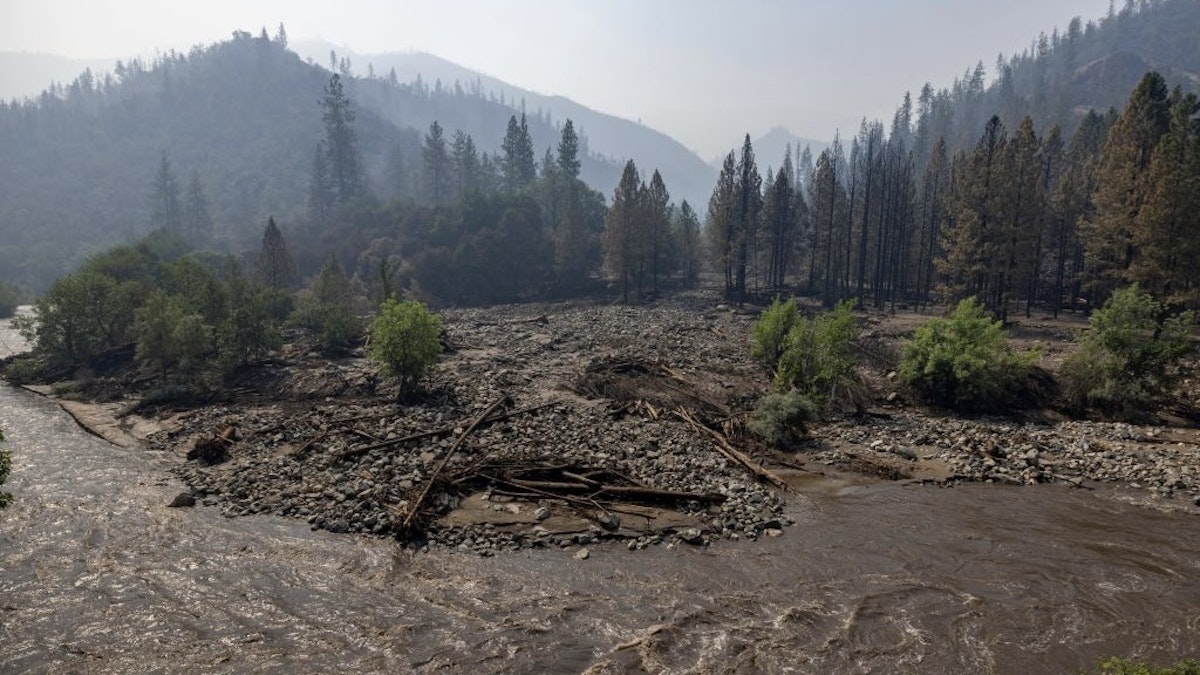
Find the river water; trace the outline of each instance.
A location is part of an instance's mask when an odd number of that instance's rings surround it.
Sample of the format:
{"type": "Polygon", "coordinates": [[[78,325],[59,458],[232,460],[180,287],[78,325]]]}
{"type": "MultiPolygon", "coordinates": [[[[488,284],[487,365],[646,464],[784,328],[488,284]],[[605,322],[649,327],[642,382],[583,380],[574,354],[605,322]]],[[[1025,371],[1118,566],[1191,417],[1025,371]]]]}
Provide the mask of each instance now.
{"type": "MultiPolygon", "coordinates": [[[[588,560],[575,559],[573,550],[537,550],[486,558],[449,551],[413,554],[393,541],[312,531],[303,523],[269,517],[223,518],[216,508],[170,509],[165,506],[183,487],[166,472],[171,460],[148,450],[116,448],[83,432],[49,400],[0,385],[0,422],[14,456],[13,505],[0,513],[0,673],[315,672],[798,672],[1063,673],[1092,668],[1100,657],[1123,654],[1163,662],[1200,654],[1200,518],[1194,509],[1162,510],[1117,492],[1100,494],[1056,487],[825,485],[789,497],[789,514],[798,521],[777,539],[631,552],[617,543],[593,547],[588,560]]],[[[16,344],[15,334],[1,331],[0,346],[16,344]]]]}

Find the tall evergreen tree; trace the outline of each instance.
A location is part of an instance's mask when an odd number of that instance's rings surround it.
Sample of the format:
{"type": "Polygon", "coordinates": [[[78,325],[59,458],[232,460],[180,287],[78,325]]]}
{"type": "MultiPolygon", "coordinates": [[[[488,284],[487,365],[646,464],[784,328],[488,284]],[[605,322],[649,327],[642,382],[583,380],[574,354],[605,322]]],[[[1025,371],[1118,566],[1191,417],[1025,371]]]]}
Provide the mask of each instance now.
{"type": "Polygon", "coordinates": [[[295,281],[296,269],[295,264],[290,254],[282,233],[271,216],[265,228],[258,263],[258,269],[259,275],[264,284],[275,289],[286,290],[291,289],[295,281]]]}
{"type": "Polygon", "coordinates": [[[442,128],[438,122],[434,120],[423,140],[422,155],[424,166],[424,195],[426,202],[434,206],[445,206],[450,200],[452,179],[450,157],[447,150],[446,142],[442,128]]]}
{"type": "Polygon", "coordinates": [[[455,187],[458,199],[477,192],[479,192],[481,183],[481,175],[480,159],[474,141],[470,135],[458,130],[453,136],[451,161],[454,169],[455,187]]]}
{"type": "Polygon", "coordinates": [[[152,228],[160,228],[172,232],[178,233],[182,232],[183,216],[178,182],[165,151],[162,154],[158,169],[153,180],[151,196],[152,216],[152,228]]]}
{"type": "Polygon", "coordinates": [[[797,220],[795,211],[796,203],[788,173],[782,169],[768,187],[765,201],[763,218],[765,247],[767,252],[766,284],[769,288],[777,290],[783,288],[790,261],[790,255],[794,249],[797,220]]]}
{"type": "Polygon", "coordinates": [[[708,203],[706,232],[709,240],[709,247],[714,267],[722,271],[724,280],[724,294],[727,299],[733,297],[735,290],[735,274],[737,247],[737,229],[735,219],[736,179],[735,154],[731,151],[725,158],[715,186],[708,203]]]}
{"type": "Polygon", "coordinates": [[[610,276],[619,279],[622,293],[622,301],[628,304],[630,285],[634,281],[638,266],[638,253],[639,221],[641,208],[640,201],[640,179],[634,162],[630,159],[626,164],[620,181],[614,192],[612,203],[607,216],[604,239],[605,259],[605,266],[610,276]]]}
{"type": "Polygon", "coordinates": [[[758,171],[750,136],[746,134],[737,168],[733,217],[736,230],[737,251],[734,292],[739,301],[744,299],[747,291],[747,277],[754,253],[758,244],[758,229],[762,203],[762,178],[758,171]]]}
{"type": "Polygon", "coordinates": [[[1094,212],[1082,225],[1086,251],[1088,282],[1098,306],[1117,286],[1129,281],[1128,271],[1134,260],[1136,251],[1133,238],[1133,226],[1149,196],[1147,176],[1155,147],[1171,125],[1168,87],[1160,74],[1152,72],[1145,75],[1134,90],[1125,109],[1110,129],[1096,174],[1096,189],[1093,195],[1094,212]]]}
{"type": "Polygon", "coordinates": [[[563,126],[559,143],[557,149],[557,164],[561,174],[575,180],[579,177],[581,163],[579,155],[579,139],[571,119],[567,119],[563,126]]]}
{"type": "Polygon", "coordinates": [[[643,258],[646,262],[645,267],[649,273],[653,290],[657,292],[659,288],[659,278],[666,270],[666,262],[669,258],[671,240],[670,219],[670,196],[659,171],[655,170],[645,192],[643,202],[645,243],[642,247],[643,258]]]}
{"type": "Polygon", "coordinates": [[[531,136],[528,127],[526,115],[522,112],[519,121],[515,115],[510,118],[502,145],[503,156],[501,165],[505,190],[511,194],[516,194],[532,183],[536,177],[536,164],[531,136]]]}
{"type": "Polygon", "coordinates": [[[357,136],[353,126],[355,113],[344,91],[341,75],[335,73],[325,87],[323,97],[320,102],[323,109],[323,120],[325,128],[324,148],[327,154],[327,164],[336,204],[344,204],[361,195],[364,187],[361,160],[357,146],[357,136]]]}
{"type": "Polygon", "coordinates": [[[211,233],[213,222],[209,211],[208,202],[198,171],[193,170],[183,211],[183,226],[188,237],[196,242],[211,233]]]}
{"type": "Polygon", "coordinates": [[[681,272],[684,282],[688,286],[694,285],[698,279],[702,260],[702,246],[700,238],[700,224],[696,213],[687,200],[683,200],[680,205],[674,227],[675,248],[677,260],[676,266],[681,272]]]}
{"type": "Polygon", "coordinates": [[[336,200],[336,189],[328,161],[329,157],[325,143],[322,141],[317,143],[307,188],[308,198],[308,210],[310,218],[320,224],[326,223],[333,211],[336,200]]]}
{"type": "Polygon", "coordinates": [[[1200,298],[1200,234],[1200,123],[1196,120],[1200,112],[1200,104],[1194,94],[1183,95],[1178,88],[1173,94],[1169,127],[1155,147],[1146,177],[1147,195],[1134,223],[1132,242],[1138,252],[1130,270],[1131,279],[1153,294],[1171,302],[1186,302],[1195,306],[1200,298]]]}

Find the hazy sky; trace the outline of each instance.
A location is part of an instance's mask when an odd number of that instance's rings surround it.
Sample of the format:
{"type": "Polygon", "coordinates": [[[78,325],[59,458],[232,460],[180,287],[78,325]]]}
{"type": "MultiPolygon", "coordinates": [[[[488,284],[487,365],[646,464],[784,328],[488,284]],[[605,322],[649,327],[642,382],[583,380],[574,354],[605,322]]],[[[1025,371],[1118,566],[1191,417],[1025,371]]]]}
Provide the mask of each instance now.
{"type": "Polygon", "coordinates": [[[1073,15],[1095,20],[1107,12],[1108,0],[539,0],[426,0],[422,2],[391,0],[0,0],[0,50],[57,54],[76,58],[121,57],[227,39],[235,28],[257,33],[264,25],[273,34],[281,21],[292,40],[322,38],[361,53],[425,51],[543,94],[561,94],[596,109],[643,122],[668,133],[707,158],[738,145],[743,134],[760,135],[776,124],[803,136],[826,139],[837,129],[853,134],[863,116],[888,120],[906,90],[917,91],[926,80],[941,88],[979,59],[992,71],[997,54],[1021,51],[1042,31],[1065,26],[1073,15]]]}

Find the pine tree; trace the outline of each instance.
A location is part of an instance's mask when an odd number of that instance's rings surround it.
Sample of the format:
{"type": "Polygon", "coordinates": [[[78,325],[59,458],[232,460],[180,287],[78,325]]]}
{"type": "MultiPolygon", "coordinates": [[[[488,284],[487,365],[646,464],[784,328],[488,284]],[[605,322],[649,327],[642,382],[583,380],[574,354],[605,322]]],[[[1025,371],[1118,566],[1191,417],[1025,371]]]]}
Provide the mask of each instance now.
{"type": "Polygon", "coordinates": [[[286,290],[291,288],[294,282],[296,271],[295,265],[290,254],[282,233],[271,216],[264,231],[261,249],[258,260],[258,269],[259,275],[264,284],[275,289],[286,290]]]}
{"type": "Polygon", "coordinates": [[[623,303],[628,303],[630,286],[638,267],[638,249],[637,245],[640,210],[640,179],[634,162],[630,159],[626,164],[620,181],[614,192],[612,203],[606,218],[606,226],[604,238],[605,266],[610,276],[620,279],[623,303]]]}
{"type": "Polygon", "coordinates": [[[1197,293],[1200,288],[1200,124],[1195,120],[1200,111],[1200,104],[1194,94],[1185,95],[1177,88],[1173,94],[1169,127],[1156,146],[1146,175],[1147,197],[1137,216],[1132,233],[1132,241],[1137,253],[1130,270],[1130,277],[1153,295],[1171,302],[1185,302],[1195,305],[1200,298],[1197,293]]]}
{"type": "Polygon", "coordinates": [[[437,121],[433,121],[424,139],[422,154],[424,166],[424,195],[426,202],[434,206],[445,206],[449,201],[451,189],[451,165],[442,128],[437,121]]]}
{"type": "Polygon", "coordinates": [[[581,163],[579,156],[579,139],[571,119],[567,119],[561,131],[561,137],[557,149],[557,164],[562,175],[576,180],[579,176],[581,163]]]}
{"type": "Polygon", "coordinates": [[[934,283],[935,269],[934,262],[939,256],[940,227],[943,217],[943,206],[944,198],[949,188],[949,178],[950,174],[945,139],[940,137],[935,143],[922,180],[918,211],[919,231],[917,248],[916,289],[919,304],[927,304],[934,283]]]}
{"type": "Polygon", "coordinates": [[[700,239],[700,224],[696,213],[687,201],[683,199],[675,220],[674,233],[676,257],[676,267],[681,271],[685,285],[692,286],[696,283],[699,275],[702,258],[702,245],[700,239]]]}
{"type": "Polygon", "coordinates": [[[355,113],[344,91],[341,74],[334,74],[324,89],[324,95],[320,102],[323,109],[323,120],[325,127],[324,148],[327,154],[326,162],[336,205],[344,204],[361,195],[363,188],[361,160],[357,147],[357,136],[353,127],[355,113]]]}
{"type": "Polygon", "coordinates": [[[532,142],[527,123],[526,114],[522,113],[519,122],[515,115],[510,118],[502,146],[503,157],[502,168],[505,190],[511,194],[516,194],[532,183],[536,177],[536,164],[532,142]]]}
{"type": "Polygon", "coordinates": [[[151,202],[152,206],[152,227],[156,229],[164,229],[171,232],[178,233],[182,231],[183,215],[181,205],[178,182],[164,150],[152,184],[151,202]]]}
{"type": "Polygon", "coordinates": [[[1161,75],[1151,72],[1144,76],[1133,92],[1126,107],[1109,131],[1096,175],[1096,189],[1093,195],[1094,213],[1081,225],[1086,252],[1088,283],[1098,306],[1115,287],[1130,280],[1128,271],[1134,260],[1136,252],[1132,230],[1139,213],[1149,196],[1147,176],[1155,146],[1170,127],[1170,113],[1167,86],[1161,75]]]}
{"type": "Polygon", "coordinates": [[[470,135],[459,130],[454,133],[451,149],[451,161],[453,165],[456,192],[459,199],[479,191],[481,182],[481,172],[479,156],[474,141],[470,135]]]}
{"type": "Polygon", "coordinates": [[[645,228],[647,244],[643,247],[643,255],[647,261],[653,289],[656,293],[659,289],[659,277],[667,272],[667,261],[671,256],[671,213],[670,196],[659,171],[655,169],[644,197],[645,228]]]}
{"type": "Polygon", "coordinates": [[[332,214],[336,198],[336,190],[328,163],[328,153],[323,141],[318,143],[315,152],[307,188],[309,216],[319,224],[325,223],[332,214]]]}
{"type": "Polygon", "coordinates": [[[769,288],[777,290],[784,286],[786,274],[789,268],[789,256],[795,246],[796,220],[795,207],[796,203],[788,173],[782,169],[769,184],[764,206],[764,236],[768,259],[766,271],[766,283],[769,288]]]}
{"type": "Polygon", "coordinates": [[[709,248],[714,267],[722,271],[724,279],[724,294],[727,299],[733,297],[735,288],[734,275],[736,260],[737,232],[734,213],[736,193],[736,181],[735,154],[731,151],[725,158],[715,186],[708,203],[706,232],[709,240],[709,248]]]}
{"type": "Polygon", "coordinates": [[[762,206],[762,178],[758,171],[750,136],[746,133],[737,169],[735,184],[734,219],[737,247],[734,290],[739,301],[744,300],[747,289],[747,279],[758,242],[758,229],[762,206]]]}
{"type": "Polygon", "coordinates": [[[183,223],[187,236],[193,240],[198,241],[210,234],[213,224],[209,210],[207,198],[197,170],[193,170],[183,213],[183,223]]]}

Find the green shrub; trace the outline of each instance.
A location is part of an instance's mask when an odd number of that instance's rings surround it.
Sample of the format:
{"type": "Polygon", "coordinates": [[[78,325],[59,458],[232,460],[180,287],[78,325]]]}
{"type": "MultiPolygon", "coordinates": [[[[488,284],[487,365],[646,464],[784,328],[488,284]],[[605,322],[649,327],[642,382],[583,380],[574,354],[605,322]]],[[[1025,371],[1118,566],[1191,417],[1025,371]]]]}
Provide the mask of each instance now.
{"type": "Polygon", "coordinates": [[[441,349],[439,338],[441,319],[420,303],[414,301],[400,302],[390,298],[381,306],[379,314],[371,324],[369,354],[372,359],[382,364],[388,374],[399,380],[401,395],[406,395],[434,364],[441,349]]]}
{"type": "Polygon", "coordinates": [[[188,380],[214,350],[212,327],[204,322],[204,317],[198,314],[186,313],[178,296],[170,297],[156,291],[137,311],[134,329],[136,346],[135,358],[142,366],[156,369],[164,382],[170,374],[182,381],[188,380]]]}
{"type": "Polygon", "coordinates": [[[777,295],[771,305],[765,310],[753,327],[753,338],[752,355],[756,358],[764,359],[773,365],[777,363],[784,351],[789,332],[800,319],[794,299],[783,302],[777,295]]]}
{"type": "MultiPolygon", "coordinates": [[[[0,448],[0,487],[6,482],[11,472],[11,454],[7,449],[0,448]]],[[[0,508],[4,508],[10,504],[13,498],[11,494],[0,490],[0,508]]],[[[4,442],[3,430],[0,430],[0,443],[4,442]]]]}
{"type": "Polygon", "coordinates": [[[803,436],[805,423],[813,421],[817,418],[817,410],[813,403],[795,389],[784,393],[773,392],[764,396],[747,419],[747,429],[772,445],[782,445],[785,441],[803,436]]]}
{"type": "Polygon", "coordinates": [[[1091,408],[1114,416],[1135,417],[1162,403],[1178,378],[1177,362],[1191,347],[1190,335],[1195,316],[1190,311],[1174,314],[1135,285],[1115,291],[1102,308],[1091,314],[1088,327],[1077,338],[1078,349],[1065,361],[1060,371],[1067,404],[1077,409],[1091,408]]]}
{"type": "Polygon", "coordinates": [[[1120,658],[1111,658],[1101,662],[1099,672],[1103,675],[1200,675],[1200,662],[1192,659],[1181,660],[1170,666],[1161,667],[1153,666],[1143,662],[1137,662],[1120,658]]]}
{"type": "Polygon", "coordinates": [[[837,402],[857,401],[862,385],[857,373],[855,348],[858,332],[849,300],[838,304],[833,310],[819,315],[812,319],[797,319],[787,332],[782,351],[776,366],[776,389],[781,392],[795,389],[814,404],[819,411],[824,411],[837,402]]]}
{"type": "Polygon", "coordinates": [[[1022,404],[1027,399],[1026,390],[1035,353],[1018,354],[1011,349],[1001,323],[990,318],[975,297],[962,300],[948,319],[931,319],[916,330],[913,339],[903,346],[899,376],[924,399],[937,405],[966,412],[1002,410],[1022,404]]]}
{"type": "Polygon", "coordinates": [[[75,365],[86,365],[95,355],[129,342],[136,309],[146,292],[146,287],[138,281],[118,281],[104,274],[86,269],[62,278],[55,282],[47,293],[35,303],[33,316],[18,318],[17,329],[42,353],[53,359],[75,365]]]}
{"type": "Polygon", "coordinates": [[[292,315],[290,322],[308,331],[316,337],[320,349],[326,353],[334,354],[346,351],[362,333],[362,326],[353,309],[354,296],[350,282],[338,260],[331,256],[324,265],[319,274],[306,291],[307,296],[292,315]]]}

